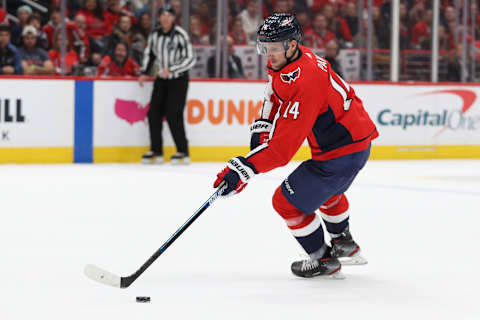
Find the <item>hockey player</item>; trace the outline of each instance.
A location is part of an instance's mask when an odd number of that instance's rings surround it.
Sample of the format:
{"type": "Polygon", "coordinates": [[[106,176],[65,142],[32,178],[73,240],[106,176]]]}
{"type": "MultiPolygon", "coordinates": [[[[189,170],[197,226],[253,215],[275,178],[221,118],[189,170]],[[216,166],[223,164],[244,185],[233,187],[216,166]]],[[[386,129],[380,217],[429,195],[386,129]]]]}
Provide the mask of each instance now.
{"type": "Polygon", "coordinates": [[[339,258],[347,258],[348,262],[355,264],[367,263],[360,255],[360,248],[350,236],[348,202],[345,193],[369,157],[371,140],[378,136],[377,130],[351,86],[334,72],[327,61],[299,44],[301,37],[301,27],[292,14],[274,14],[266,19],[258,30],[257,47],[259,53],[268,57],[268,79],[261,116],[251,127],[251,152],[244,157],[240,156],[231,159],[217,176],[214,187],[226,180],[227,187],[221,195],[226,196],[241,192],[250,180],[256,175],[287,164],[307,138],[311,152],[311,159],[303,162],[282,182],[273,195],[273,207],[284,220],[295,238],[309,255],[309,259],[293,262],[290,268],[295,276],[310,277],[327,275],[341,277],[339,258]],[[324,233],[319,216],[315,212],[318,208],[331,238],[331,247],[324,242],[324,233]]]}

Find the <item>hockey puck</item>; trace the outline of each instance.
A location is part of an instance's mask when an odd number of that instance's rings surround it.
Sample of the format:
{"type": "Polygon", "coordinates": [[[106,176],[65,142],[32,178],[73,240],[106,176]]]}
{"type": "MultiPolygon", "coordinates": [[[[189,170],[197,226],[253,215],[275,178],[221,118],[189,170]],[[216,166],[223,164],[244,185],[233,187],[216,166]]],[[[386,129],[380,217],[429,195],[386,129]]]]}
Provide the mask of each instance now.
{"type": "Polygon", "coordinates": [[[136,298],[136,302],[143,303],[149,303],[151,299],[149,298],[151,297],[145,296],[137,296],[136,298]]]}

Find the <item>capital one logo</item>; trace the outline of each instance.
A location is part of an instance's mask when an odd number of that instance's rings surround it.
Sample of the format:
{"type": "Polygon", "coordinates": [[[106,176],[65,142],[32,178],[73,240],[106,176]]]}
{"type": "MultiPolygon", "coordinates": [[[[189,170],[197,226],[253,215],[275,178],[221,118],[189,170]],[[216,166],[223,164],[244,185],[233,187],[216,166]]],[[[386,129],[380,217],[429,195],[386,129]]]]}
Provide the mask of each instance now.
{"type": "Polygon", "coordinates": [[[385,126],[396,126],[400,127],[404,130],[415,127],[423,126],[440,127],[440,130],[433,136],[437,137],[447,130],[480,130],[480,115],[471,115],[467,112],[472,108],[477,97],[476,93],[471,90],[463,89],[445,89],[415,94],[414,97],[444,94],[449,94],[457,96],[461,99],[461,107],[456,110],[452,110],[448,104],[446,109],[443,102],[443,108],[432,112],[431,105],[417,110],[411,113],[397,112],[391,109],[384,109],[379,112],[377,119],[379,124],[385,126]]]}

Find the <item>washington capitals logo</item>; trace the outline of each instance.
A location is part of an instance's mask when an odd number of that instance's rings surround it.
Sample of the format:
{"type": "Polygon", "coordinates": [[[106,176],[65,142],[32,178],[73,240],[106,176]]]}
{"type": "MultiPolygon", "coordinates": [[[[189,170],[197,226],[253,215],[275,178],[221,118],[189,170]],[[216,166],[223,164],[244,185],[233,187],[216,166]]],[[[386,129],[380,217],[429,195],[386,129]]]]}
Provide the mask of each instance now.
{"type": "Polygon", "coordinates": [[[286,83],[291,83],[291,81],[294,81],[301,76],[300,75],[301,70],[299,66],[297,69],[289,73],[285,74],[280,74],[281,80],[286,83]]]}

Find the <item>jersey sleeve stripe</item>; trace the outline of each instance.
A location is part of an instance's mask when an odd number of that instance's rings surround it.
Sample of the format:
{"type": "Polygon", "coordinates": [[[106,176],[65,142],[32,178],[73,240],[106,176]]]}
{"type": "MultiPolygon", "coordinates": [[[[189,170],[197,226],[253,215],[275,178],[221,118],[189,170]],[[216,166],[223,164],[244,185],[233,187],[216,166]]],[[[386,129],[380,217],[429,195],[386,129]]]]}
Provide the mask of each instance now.
{"type": "Polygon", "coordinates": [[[268,75],[268,81],[264,94],[264,104],[262,108],[261,114],[263,119],[269,119],[273,104],[271,101],[271,96],[274,95],[273,89],[272,86],[272,80],[273,82],[272,76],[268,75]]]}
{"type": "Polygon", "coordinates": [[[281,102],[273,121],[272,128],[269,134],[269,140],[272,139],[273,136],[275,132],[277,121],[280,116],[281,109],[283,102],[281,102]]]}
{"type": "Polygon", "coordinates": [[[257,147],[249,152],[245,157],[247,159],[252,156],[258,153],[264,149],[268,147],[268,143],[263,143],[265,144],[262,144],[257,147]]]}
{"type": "Polygon", "coordinates": [[[350,91],[350,87],[348,83],[345,81],[344,80],[344,79],[337,74],[333,75],[340,80],[343,84],[347,91],[350,91]]]}
{"type": "Polygon", "coordinates": [[[344,101],[348,100],[347,99],[347,93],[344,88],[340,85],[333,79],[332,75],[330,75],[330,81],[332,85],[332,86],[335,90],[336,91],[341,95],[344,101]]]}

